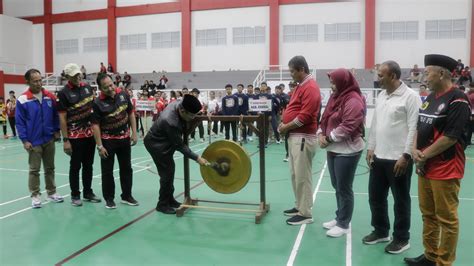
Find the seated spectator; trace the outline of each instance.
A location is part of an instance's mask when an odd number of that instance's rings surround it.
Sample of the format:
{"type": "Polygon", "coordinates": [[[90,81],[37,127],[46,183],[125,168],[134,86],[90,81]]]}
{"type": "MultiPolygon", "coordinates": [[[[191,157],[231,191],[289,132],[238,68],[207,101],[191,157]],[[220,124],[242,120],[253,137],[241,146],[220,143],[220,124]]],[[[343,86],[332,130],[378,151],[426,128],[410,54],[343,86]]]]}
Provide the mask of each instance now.
{"type": "Polygon", "coordinates": [[[122,85],[122,80],[120,75],[118,72],[117,75],[115,77],[115,85],[118,86],[122,86],[123,84],[122,85]]]}
{"type": "Polygon", "coordinates": [[[161,90],[166,89],[166,85],[168,81],[168,78],[164,75],[163,74],[159,81],[158,88],[159,89],[161,90]]]}
{"type": "Polygon", "coordinates": [[[457,84],[462,85],[467,81],[469,81],[469,84],[473,82],[472,81],[471,71],[469,67],[470,66],[465,66],[463,70],[462,69],[461,74],[458,80],[457,84]]]}
{"type": "Polygon", "coordinates": [[[99,73],[107,73],[107,70],[102,61],[100,64],[100,68],[99,73]]]}
{"type": "Polygon", "coordinates": [[[145,80],[144,83],[140,88],[142,91],[147,90],[149,85],[149,81],[147,80],[145,80]]]}
{"type": "Polygon", "coordinates": [[[453,77],[456,78],[460,76],[463,69],[464,69],[464,65],[461,60],[462,59],[458,59],[457,61],[458,63],[455,69],[452,74],[453,77]]]}
{"type": "Polygon", "coordinates": [[[426,86],[425,84],[421,84],[419,87],[419,95],[421,99],[422,102],[424,102],[429,94],[430,94],[430,91],[428,91],[426,86]]]}
{"type": "Polygon", "coordinates": [[[422,79],[422,76],[421,69],[419,69],[417,64],[415,64],[413,68],[410,71],[410,76],[409,80],[412,82],[416,82],[421,83],[422,79]]]}
{"type": "Polygon", "coordinates": [[[83,64],[80,69],[81,72],[83,76],[84,81],[85,80],[87,75],[86,70],[86,69],[83,64]]]}
{"type": "Polygon", "coordinates": [[[107,72],[110,74],[116,73],[114,71],[114,69],[111,63],[109,63],[107,68],[107,72]]]}
{"type": "Polygon", "coordinates": [[[124,87],[127,88],[131,83],[131,76],[126,72],[124,72],[123,83],[124,87]]]}

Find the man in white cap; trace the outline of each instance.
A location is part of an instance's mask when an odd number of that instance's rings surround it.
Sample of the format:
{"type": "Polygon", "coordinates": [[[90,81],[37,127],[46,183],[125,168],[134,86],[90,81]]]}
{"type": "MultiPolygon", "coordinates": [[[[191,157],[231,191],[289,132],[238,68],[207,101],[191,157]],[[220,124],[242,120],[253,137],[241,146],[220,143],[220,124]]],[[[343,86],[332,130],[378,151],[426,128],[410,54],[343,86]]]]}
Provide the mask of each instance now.
{"type": "Polygon", "coordinates": [[[464,177],[465,161],[464,150],[466,146],[465,136],[471,111],[468,98],[463,92],[455,88],[451,80],[451,74],[455,69],[458,63],[453,59],[445,55],[432,54],[425,56],[425,71],[424,75],[427,85],[432,92],[426,99],[420,109],[416,135],[412,153],[418,176],[418,190],[419,206],[422,214],[423,226],[423,236],[424,254],[414,258],[405,258],[405,262],[409,265],[452,265],[455,259],[457,242],[459,233],[459,221],[457,212],[459,201],[460,180],[464,177]]]}
{"type": "Polygon", "coordinates": [[[82,166],[83,199],[90,202],[97,203],[101,201],[93,192],[91,187],[95,149],[95,143],[90,121],[94,96],[92,88],[87,84],[82,82],[82,74],[80,68],[77,64],[71,63],[65,66],[64,72],[68,82],[63,89],[58,92],[58,109],[60,121],[60,126],[63,138],[64,146],[64,151],[67,155],[71,156],[70,161],[69,180],[71,191],[71,204],[74,206],[83,206],[80,195],[79,176],[79,172],[82,166]]]}

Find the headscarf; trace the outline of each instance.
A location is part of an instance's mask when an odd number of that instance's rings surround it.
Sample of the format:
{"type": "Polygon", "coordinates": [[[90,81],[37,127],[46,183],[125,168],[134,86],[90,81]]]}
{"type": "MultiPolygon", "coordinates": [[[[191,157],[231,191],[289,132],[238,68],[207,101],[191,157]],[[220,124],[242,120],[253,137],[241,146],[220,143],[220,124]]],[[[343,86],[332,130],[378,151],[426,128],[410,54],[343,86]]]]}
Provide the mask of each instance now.
{"type": "Polygon", "coordinates": [[[343,68],[339,68],[328,73],[328,77],[332,79],[336,87],[336,91],[330,97],[327,104],[321,120],[321,127],[324,135],[328,135],[330,132],[326,132],[329,118],[337,111],[339,110],[343,103],[347,102],[350,98],[359,97],[363,100],[362,94],[359,85],[354,76],[349,70],[343,68]]]}

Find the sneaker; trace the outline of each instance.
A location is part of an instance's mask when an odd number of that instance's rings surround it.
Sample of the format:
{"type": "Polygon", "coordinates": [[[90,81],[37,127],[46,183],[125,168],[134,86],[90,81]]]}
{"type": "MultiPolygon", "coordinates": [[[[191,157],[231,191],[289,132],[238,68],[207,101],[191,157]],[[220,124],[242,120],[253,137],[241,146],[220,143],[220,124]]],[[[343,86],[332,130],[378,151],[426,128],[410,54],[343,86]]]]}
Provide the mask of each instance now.
{"type": "Polygon", "coordinates": [[[334,218],[333,220],[323,223],[322,226],[326,229],[331,229],[336,226],[337,222],[334,218]]]}
{"type": "Polygon", "coordinates": [[[115,200],[105,200],[106,202],[106,206],[104,206],[108,209],[116,209],[116,205],[114,201],[115,200]]]}
{"type": "Polygon", "coordinates": [[[97,197],[93,192],[92,194],[84,195],[83,197],[84,201],[86,201],[94,203],[100,203],[101,201],[101,199],[97,197]]]}
{"type": "Polygon", "coordinates": [[[432,266],[436,266],[436,262],[432,261],[427,258],[426,258],[424,254],[420,255],[420,256],[412,258],[404,258],[404,262],[409,265],[413,265],[413,266],[417,265],[432,266]]]}
{"type": "Polygon", "coordinates": [[[283,159],[284,162],[288,162],[289,161],[288,157],[287,157],[283,159]]]}
{"type": "Polygon", "coordinates": [[[253,142],[253,138],[252,137],[248,137],[248,141],[253,142]]]}
{"type": "Polygon", "coordinates": [[[140,204],[131,196],[129,197],[121,200],[121,203],[126,204],[132,206],[137,206],[140,204]]]}
{"type": "Polygon", "coordinates": [[[286,223],[290,225],[295,225],[308,224],[313,223],[313,221],[312,217],[305,217],[300,215],[296,215],[286,220],[286,223]]]}
{"type": "Polygon", "coordinates": [[[42,206],[41,198],[40,195],[36,195],[31,197],[32,199],[32,208],[41,208],[42,206]]]}
{"type": "Polygon", "coordinates": [[[165,214],[176,214],[176,210],[173,208],[169,206],[157,206],[156,209],[156,211],[161,212],[165,214]]]}
{"type": "Polygon", "coordinates": [[[294,208],[287,210],[283,211],[284,215],[287,216],[294,216],[298,214],[300,212],[295,208],[294,208]]]}
{"type": "Polygon", "coordinates": [[[276,143],[277,144],[281,144],[281,140],[277,140],[276,143]]]}
{"type": "Polygon", "coordinates": [[[62,196],[56,193],[55,193],[51,195],[48,195],[48,199],[54,202],[58,203],[62,203],[64,200],[62,196]]]}
{"type": "Polygon", "coordinates": [[[339,237],[343,236],[345,233],[346,235],[349,230],[350,229],[344,229],[336,225],[329,230],[326,233],[327,236],[336,238],[339,237]]]}
{"type": "Polygon", "coordinates": [[[362,240],[364,244],[371,245],[381,242],[387,242],[391,240],[390,236],[381,236],[374,231],[369,234],[370,235],[365,236],[362,240]]]}
{"type": "Polygon", "coordinates": [[[83,204],[80,198],[78,197],[72,197],[71,200],[71,204],[74,206],[79,207],[83,205],[83,204]]]}
{"type": "Polygon", "coordinates": [[[392,254],[397,254],[401,253],[406,250],[410,248],[410,245],[408,241],[401,241],[394,239],[393,241],[388,244],[385,248],[385,252],[392,254]]]}
{"type": "Polygon", "coordinates": [[[199,140],[201,141],[199,142],[204,143],[205,141],[205,139],[203,138],[199,140]]]}

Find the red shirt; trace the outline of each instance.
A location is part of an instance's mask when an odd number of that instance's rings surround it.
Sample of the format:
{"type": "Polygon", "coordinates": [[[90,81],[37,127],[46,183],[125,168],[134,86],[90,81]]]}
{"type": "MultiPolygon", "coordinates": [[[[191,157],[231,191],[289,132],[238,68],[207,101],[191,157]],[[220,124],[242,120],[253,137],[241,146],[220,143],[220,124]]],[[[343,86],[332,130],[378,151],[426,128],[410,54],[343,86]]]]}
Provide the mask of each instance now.
{"type": "Polygon", "coordinates": [[[321,104],[321,97],[319,85],[316,82],[311,75],[308,75],[294,90],[291,96],[289,104],[283,114],[282,122],[286,124],[294,121],[299,127],[290,131],[290,135],[297,134],[309,135],[315,137],[318,126],[318,122],[317,119],[321,104]]]}

